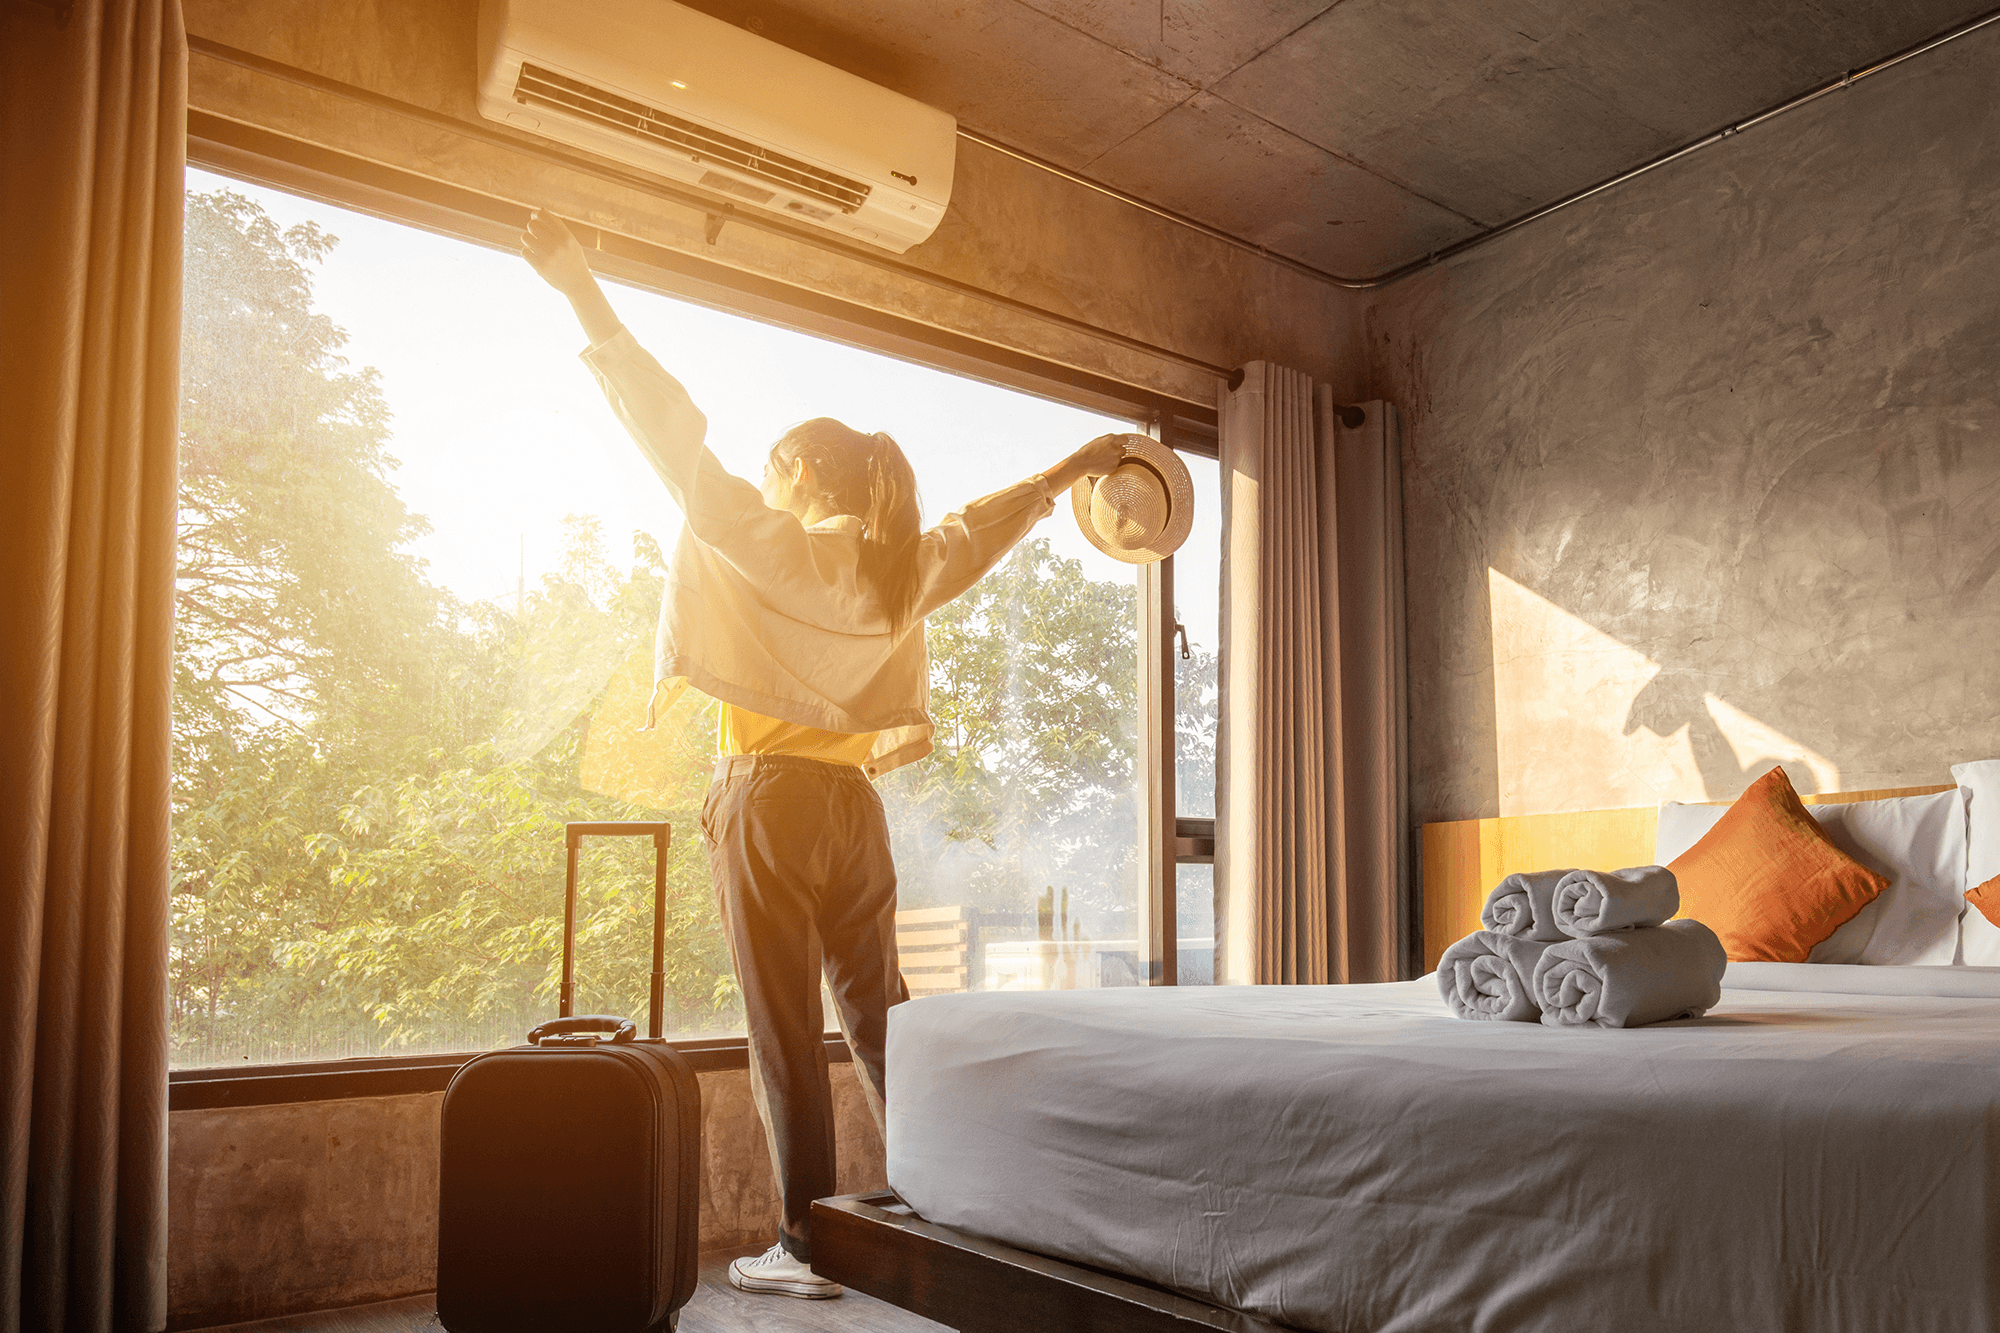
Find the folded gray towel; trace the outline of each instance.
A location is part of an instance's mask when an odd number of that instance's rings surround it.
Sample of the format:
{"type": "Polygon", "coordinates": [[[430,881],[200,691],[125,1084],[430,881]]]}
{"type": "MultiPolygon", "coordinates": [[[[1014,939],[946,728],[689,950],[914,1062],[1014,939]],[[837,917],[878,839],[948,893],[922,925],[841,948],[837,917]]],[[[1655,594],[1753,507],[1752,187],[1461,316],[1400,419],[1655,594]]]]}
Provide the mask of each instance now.
{"type": "Polygon", "coordinates": [[[1480,920],[1486,929],[1504,935],[1553,942],[1568,938],[1557,923],[1553,908],[1555,887],[1571,872],[1568,868],[1508,875],[1491,891],[1481,911],[1480,920]]]}
{"type": "Polygon", "coordinates": [[[1629,929],[1657,926],[1673,917],[1679,909],[1678,885],[1674,874],[1665,867],[1653,865],[1611,871],[1573,870],[1563,877],[1553,894],[1553,920],[1567,935],[1580,938],[1629,929]]]}
{"type": "Polygon", "coordinates": [[[1679,1018],[1699,1017],[1718,1002],[1727,957],[1713,930],[1697,921],[1679,918],[1660,925],[1576,939],[1546,947],[1530,981],[1545,1026],[1628,1027],[1679,1018]]]}
{"type": "Polygon", "coordinates": [[[1436,976],[1443,998],[1455,1016],[1463,1019],[1534,1022],[1540,1013],[1532,988],[1532,978],[1543,951],[1552,945],[1540,941],[1483,930],[1470,934],[1448,947],[1440,958],[1436,976]]]}

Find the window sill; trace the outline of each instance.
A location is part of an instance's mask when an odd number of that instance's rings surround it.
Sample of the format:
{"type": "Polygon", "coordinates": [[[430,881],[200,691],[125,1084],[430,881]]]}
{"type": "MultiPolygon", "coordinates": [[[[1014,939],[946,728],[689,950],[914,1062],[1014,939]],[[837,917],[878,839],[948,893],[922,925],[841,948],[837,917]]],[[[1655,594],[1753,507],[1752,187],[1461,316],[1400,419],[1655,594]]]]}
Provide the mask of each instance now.
{"type": "MultiPolygon", "coordinates": [[[[169,1111],[275,1105],[442,1092],[460,1067],[481,1052],[457,1052],[417,1056],[361,1058],[334,1061],[213,1067],[171,1071],[169,1075],[169,1111]]],[[[700,1073],[747,1069],[747,1043],[742,1036],[669,1041],[700,1073]]],[[[829,1062],[850,1062],[852,1057],[841,1037],[829,1034],[825,1043],[829,1062]]]]}

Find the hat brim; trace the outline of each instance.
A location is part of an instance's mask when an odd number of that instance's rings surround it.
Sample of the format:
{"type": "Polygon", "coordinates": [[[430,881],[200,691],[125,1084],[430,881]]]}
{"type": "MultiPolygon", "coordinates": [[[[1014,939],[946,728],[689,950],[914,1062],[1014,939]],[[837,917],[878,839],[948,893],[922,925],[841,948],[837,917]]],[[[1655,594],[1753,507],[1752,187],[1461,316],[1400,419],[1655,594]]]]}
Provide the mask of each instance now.
{"type": "Polygon", "coordinates": [[[1174,553],[1189,535],[1193,519],[1194,493],[1192,478],[1185,464],[1171,448],[1147,435],[1129,433],[1117,436],[1125,451],[1127,460],[1145,463],[1164,481],[1169,507],[1168,519],[1158,536],[1144,548],[1122,548],[1109,544],[1096,529],[1091,518],[1091,501],[1095,478],[1086,477],[1076,482],[1070,491],[1074,516],[1084,537],[1103,554],[1122,562],[1136,564],[1154,563],[1174,553]]]}

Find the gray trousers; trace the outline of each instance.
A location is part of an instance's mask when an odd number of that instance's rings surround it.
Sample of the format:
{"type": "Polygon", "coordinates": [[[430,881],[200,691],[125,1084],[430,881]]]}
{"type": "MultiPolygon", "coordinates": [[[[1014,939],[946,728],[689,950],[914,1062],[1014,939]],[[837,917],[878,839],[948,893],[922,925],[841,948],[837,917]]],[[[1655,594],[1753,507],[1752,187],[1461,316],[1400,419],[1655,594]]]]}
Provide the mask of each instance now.
{"type": "Polygon", "coordinates": [[[834,1129],[820,989],[822,969],[868,1105],[880,1130],[884,1128],[883,1055],[888,1007],[909,997],[898,967],[894,922],[896,880],[882,802],[864,773],[856,767],[791,756],[728,756],[719,762],[703,810],[702,825],[728,947],[744,1000],[753,1094],[767,1137],[782,1204],[781,1242],[792,1256],[810,1263],[810,1202],[836,1193],[834,1129]]]}

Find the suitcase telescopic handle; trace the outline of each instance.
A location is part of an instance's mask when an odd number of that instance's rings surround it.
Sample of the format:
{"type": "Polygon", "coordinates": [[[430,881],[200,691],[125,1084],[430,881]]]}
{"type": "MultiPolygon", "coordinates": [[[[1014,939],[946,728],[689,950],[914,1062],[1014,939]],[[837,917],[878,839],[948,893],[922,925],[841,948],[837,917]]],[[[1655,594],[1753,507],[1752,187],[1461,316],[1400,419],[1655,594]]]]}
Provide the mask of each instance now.
{"type": "Polygon", "coordinates": [[[636,1038],[637,1028],[630,1020],[616,1015],[585,1015],[560,1018],[542,1023],[528,1033],[527,1040],[529,1045],[538,1045],[546,1038],[573,1034],[609,1032],[613,1044],[629,1043],[636,1038]]]}
{"type": "Polygon", "coordinates": [[[663,821],[568,822],[565,824],[566,858],[562,973],[559,995],[559,1019],[571,1019],[574,1005],[574,939],[577,873],[580,843],[585,836],[651,837],[655,852],[654,910],[648,1036],[656,1040],[663,1036],[665,899],[665,856],[671,841],[671,825],[663,821]]]}

